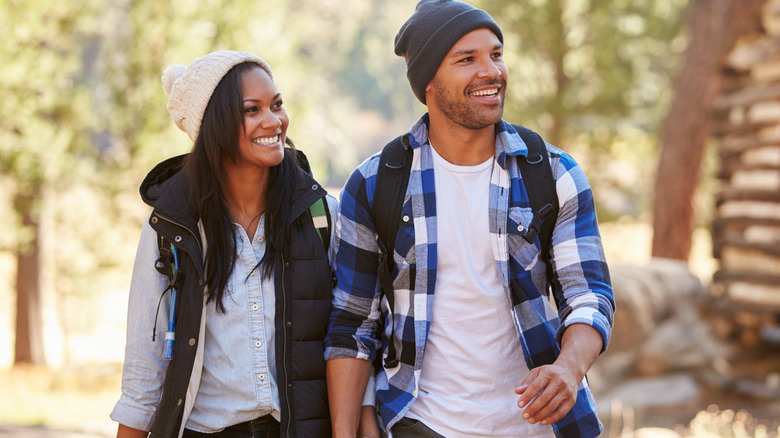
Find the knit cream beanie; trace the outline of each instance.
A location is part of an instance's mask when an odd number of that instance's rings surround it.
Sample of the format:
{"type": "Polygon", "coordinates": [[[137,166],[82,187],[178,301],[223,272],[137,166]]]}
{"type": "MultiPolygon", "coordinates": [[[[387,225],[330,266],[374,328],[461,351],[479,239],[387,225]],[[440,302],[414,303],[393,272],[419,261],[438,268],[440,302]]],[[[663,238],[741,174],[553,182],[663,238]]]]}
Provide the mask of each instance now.
{"type": "Polygon", "coordinates": [[[216,51],[195,60],[187,67],[176,64],[167,68],[162,76],[163,88],[169,97],[167,108],[177,127],[186,133],[193,142],[197,139],[205,110],[216,87],[227,72],[233,67],[244,62],[255,62],[273,78],[271,70],[267,63],[259,57],[246,52],[228,51],[216,51]]]}

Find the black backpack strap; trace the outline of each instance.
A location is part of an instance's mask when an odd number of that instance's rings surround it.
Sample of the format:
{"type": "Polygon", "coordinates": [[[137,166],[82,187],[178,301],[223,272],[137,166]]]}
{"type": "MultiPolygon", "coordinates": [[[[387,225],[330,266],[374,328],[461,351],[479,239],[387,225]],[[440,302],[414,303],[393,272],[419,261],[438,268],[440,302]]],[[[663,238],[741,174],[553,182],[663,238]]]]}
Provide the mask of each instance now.
{"type": "MultiPolygon", "coordinates": [[[[534,238],[538,233],[541,246],[541,256],[547,267],[547,283],[549,289],[552,278],[552,271],[550,261],[550,253],[553,230],[557,219],[559,207],[555,181],[553,177],[549,157],[544,141],[537,133],[519,125],[512,125],[529,148],[528,154],[526,158],[517,160],[524,183],[527,188],[529,199],[534,216],[528,232],[525,236],[526,240],[532,243],[534,238]]],[[[553,296],[558,306],[557,297],[553,296]]]]}
{"type": "MultiPolygon", "coordinates": [[[[377,275],[391,311],[394,305],[394,292],[391,274],[394,267],[393,256],[395,240],[399,225],[401,211],[408,183],[413,156],[413,152],[405,136],[399,136],[384,147],[380,156],[378,171],[376,177],[376,185],[371,213],[378,235],[378,243],[380,251],[377,269],[377,275]]],[[[385,367],[394,368],[398,363],[394,342],[390,339],[388,356],[385,362],[385,367]]]]}

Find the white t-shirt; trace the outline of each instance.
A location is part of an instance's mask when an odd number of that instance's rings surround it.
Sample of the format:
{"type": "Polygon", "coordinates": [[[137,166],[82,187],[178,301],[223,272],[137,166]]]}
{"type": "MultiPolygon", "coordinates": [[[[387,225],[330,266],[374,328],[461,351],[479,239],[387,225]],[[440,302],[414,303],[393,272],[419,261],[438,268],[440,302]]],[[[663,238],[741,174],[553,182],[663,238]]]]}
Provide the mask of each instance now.
{"type": "Polygon", "coordinates": [[[417,399],[406,416],[419,420],[438,433],[447,437],[554,437],[551,426],[532,425],[522,418],[522,410],[516,405],[519,397],[514,391],[526,376],[528,372],[518,335],[513,322],[509,298],[501,283],[490,243],[488,218],[490,179],[495,162],[494,158],[475,166],[457,166],[446,161],[432,149],[436,190],[438,264],[430,329],[423,362],[417,399]]]}

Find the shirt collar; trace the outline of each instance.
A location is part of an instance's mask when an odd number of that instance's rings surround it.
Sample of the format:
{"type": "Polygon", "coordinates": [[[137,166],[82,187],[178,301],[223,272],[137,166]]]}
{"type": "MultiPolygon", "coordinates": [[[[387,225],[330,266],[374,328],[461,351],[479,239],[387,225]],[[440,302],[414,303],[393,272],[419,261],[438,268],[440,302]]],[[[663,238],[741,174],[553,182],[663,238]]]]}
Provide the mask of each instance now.
{"type": "MultiPolygon", "coordinates": [[[[505,168],[505,161],[507,156],[527,156],[528,152],[528,148],[526,144],[513,126],[502,119],[496,125],[496,146],[495,157],[502,168],[505,168]]],[[[408,132],[408,136],[410,145],[415,148],[428,143],[429,123],[429,114],[426,112],[411,128],[408,132]]]]}

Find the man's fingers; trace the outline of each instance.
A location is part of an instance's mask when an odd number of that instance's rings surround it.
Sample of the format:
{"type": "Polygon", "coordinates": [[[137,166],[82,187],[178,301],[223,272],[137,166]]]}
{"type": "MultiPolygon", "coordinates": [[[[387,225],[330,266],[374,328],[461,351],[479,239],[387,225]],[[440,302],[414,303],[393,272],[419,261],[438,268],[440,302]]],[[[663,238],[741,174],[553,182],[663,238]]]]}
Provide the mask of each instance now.
{"type": "MultiPolygon", "coordinates": [[[[524,414],[524,418],[529,421],[529,423],[533,424],[537,422],[543,422],[543,424],[549,424],[558,420],[553,418],[557,416],[558,412],[565,409],[568,413],[568,406],[565,394],[556,394],[548,400],[544,405],[540,405],[536,411],[529,412],[527,408],[524,414]],[[525,414],[529,414],[527,418],[525,414]]],[[[540,400],[538,396],[536,400],[540,400]]],[[[558,419],[562,418],[564,414],[558,419]]]]}
{"type": "Polygon", "coordinates": [[[554,423],[560,420],[571,410],[574,405],[574,402],[570,400],[564,400],[547,416],[541,418],[541,424],[545,425],[549,425],[554,423]]]}
{"type": "Polygon", "coordinates": [[[518,401],[518,406],[522,408],[526,407],[534,398],[543,391],[548,382],[546,378],[536,375],[529,381],[530,375],[526,378],[519,388],[515,391],[522,395],[518,401]]]}
{"type": "Polygon", "coordinates": [[[545,409],[550,406],[550,402],[556,397],[556,392],[548,388],[535,395],[537,396],[527,405],[528,406],[524,409],[523,416],[526,420],[535,419],[537,420],[546,417],[554,408],[546,412],[545,409]],[[540,414],[544,413],[544,415],[540,414]]]}

